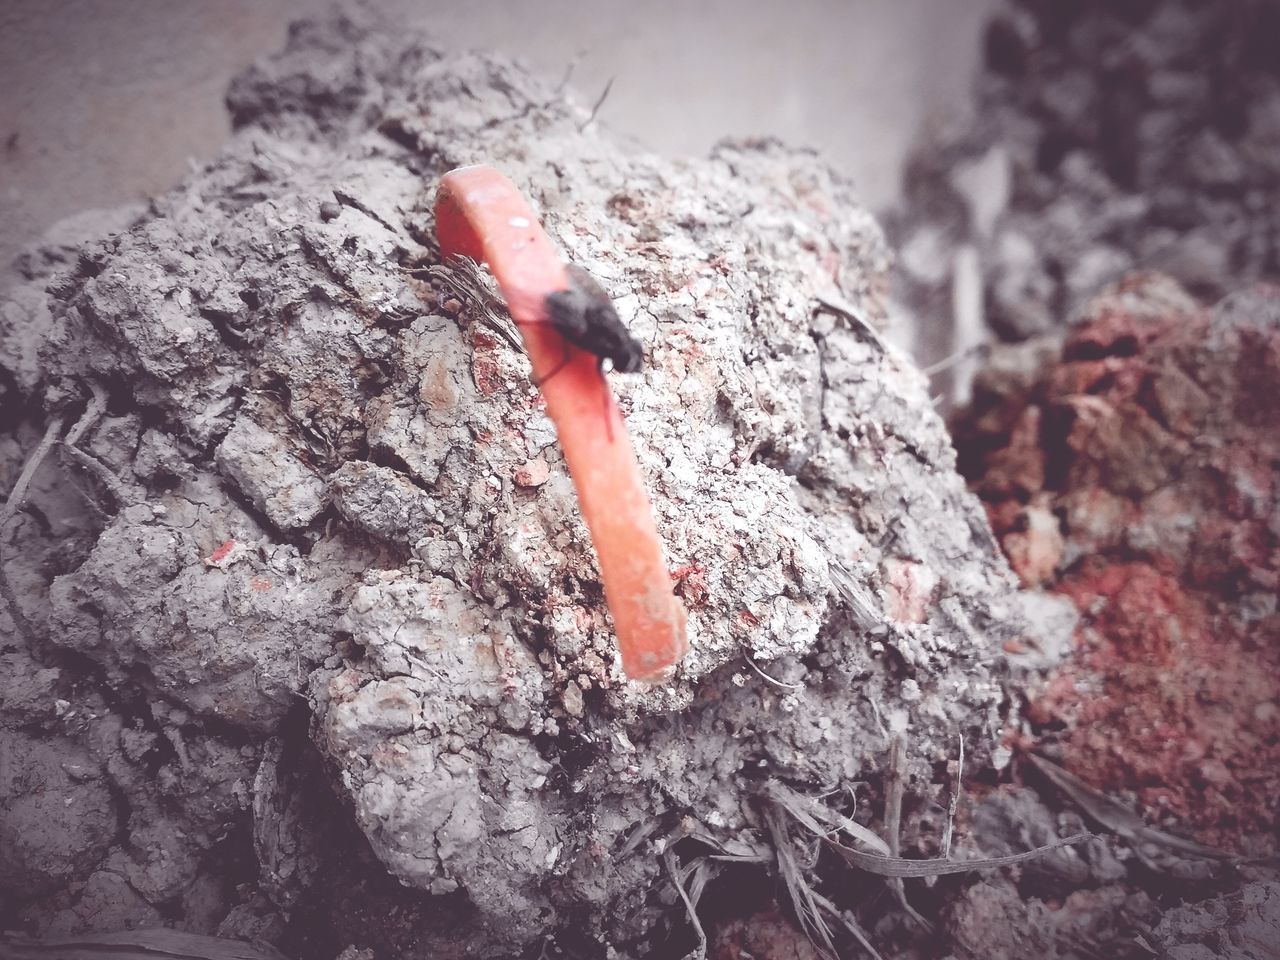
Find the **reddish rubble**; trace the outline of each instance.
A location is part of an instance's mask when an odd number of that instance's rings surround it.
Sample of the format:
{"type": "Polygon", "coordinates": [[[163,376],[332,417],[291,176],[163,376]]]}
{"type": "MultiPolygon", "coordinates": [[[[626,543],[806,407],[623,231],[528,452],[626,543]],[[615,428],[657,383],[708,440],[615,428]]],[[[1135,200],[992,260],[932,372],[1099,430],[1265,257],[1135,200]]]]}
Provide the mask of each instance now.
{"type": "Polygon", "coordinates": [[[1280,288],[1259,286],[1206,310],[1166,277],[1135,274],[1094,301],[1066,338],[1060,358],[1030,378],[993,369],[955,435],[963,467],[987,507],[994,531],[1024,584],[1068,596],[1082,615],[1072,655],[1031,690],[1028,714],[1043,743],[1055,745],[1068,769],[1099,789],[1132,797],[1157,822],[1190,830],[1202,841],[1237,849],[1264,834],[1274,835],[1280,809],[1280,642],[1276,597],[1280,574],[1280,518],[1275,467],[1280,461],[1280,288]]]}

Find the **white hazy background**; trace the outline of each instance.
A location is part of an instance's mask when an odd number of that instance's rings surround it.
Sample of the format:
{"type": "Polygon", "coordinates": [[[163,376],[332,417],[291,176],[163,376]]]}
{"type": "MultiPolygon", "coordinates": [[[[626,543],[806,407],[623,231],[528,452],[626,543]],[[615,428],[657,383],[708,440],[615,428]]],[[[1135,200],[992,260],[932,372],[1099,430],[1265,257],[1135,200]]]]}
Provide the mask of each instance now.
{"type": "MultiPolygon", "coordinates": [[[[966,103],[977,65],[982,22],[998,0],[827,0],[674,2],[531,0],[371,0],[370,5],[408,24],[428,28],[446,45],[499,50],[558,80],[575,61],[572,83],[581,102],[592,103],[611,77],[615,82],[598,120],[649,149],[671,155],[703,155],[718,138],[731,135],[769,135],[822,149],[833,165],[856,180],[867,204],[881,210],[896,198],[906,151],[929,125],[942,122],[966,103]]],[[[281,47],[288,21],[327,10],[329,0],[0,0],[0,274],[19,250],[59,219],[85,209],[140,200],[174,185],[192,164],[212,155],[230,132],[221,97],[230,78],[256,58],[281,47]]]]}

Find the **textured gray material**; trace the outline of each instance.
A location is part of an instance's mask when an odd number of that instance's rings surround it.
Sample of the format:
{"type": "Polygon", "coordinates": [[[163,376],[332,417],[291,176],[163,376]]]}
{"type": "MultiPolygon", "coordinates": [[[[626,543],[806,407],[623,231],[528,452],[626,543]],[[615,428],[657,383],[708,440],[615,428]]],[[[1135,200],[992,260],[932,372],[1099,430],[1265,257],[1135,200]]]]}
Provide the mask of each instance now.
{"type": "Polygon", "coordinates": [[[1155,930],[1156,940],[1170,960],[1273,960],[1280,955],[1280,885],[1275,882],[1252,882],[1244,885],[1238,892],[1197,903],[1185,905],[1166,913],[1155,930]]]}
{"type": "MultiPolygon", "coordinates": [[[[993,546],[982,511],[965,489],[922,375],[830,302],[876,320],[888,254],[876,224],[817,158],[767,141],[723,145],[710,160],[675,163],[633,152],[581,127],[586,113],[504,60],[443,54],[415,39],[373,35],[345,19],[296,28],[286,51],[242,76],[227,98],[239,131],[221,155],[114,237],[85,245],[70,270],[17,291],[5,322],[41,345],[0,354],[15,374],[5,389],[30,417],[5,436],[3,475],[11,479],[53,410],[77,419],[94,383],[110,403],[80,444],[93,459],[50,457],[31,503],[43,510],[70,469],[103,518],[80,509],[70,546],[25,517],[5,530],[8,579],[18,590],[33,636],[6,640],[34,669],[60,664],[97,705],[71,730],[131,811],[104,860],[153,906],[189,894],[218,839],[252,816],[266,894],[281,910],[305,895],[315,853],[293,866],[279,830],[324,830],[275,802],[283,721],[298,709],[380,862],[423,897],[461,891],[474,909],[441,908],[472,947],[519,948],[572,919],[573,936],[636,944],[668,910],[651,896],[664,844],[694,823],[718,838],[761,837],[752,784],[770,775],[813,790],[877,776],[891,728],[908,728],[920,783],[964,734],[979,757],[996,741],[1002,644],[1042,629],[993,546]],[[648,353],[644,375],[614,378],[688,615],[693,649],[672,684],[648,689],[622,680],[585,525],[523,356],[488,333],[471,308],[441,297],[421,279],[432,262],[431,188],[443,170],[479,160],[496,164],[529,194],[555,242],[600,279],[648,353]]],[[[23,853],[22,869],[51,878],[94,869],[51,852],[47,863],[23,853]]],[[[22,901],[36,926],[66,926],[68,906],[22,901]]],[[[31,698],[5,699],[4,724],[28,722],[31,698]]]]}
{"type": "MultiPolygon", "coordinates": [[[[887,218],[888,235],[904,250],[928,251],[928,269],[903,272],[897,295],[917,316],[918,355],[928,362],[996,340],[1020,341],[1059,329],[1076,318],[1094,294],[1132,270],[1156,270],[1172,276],[1206,302],[1280,274],[1280,232],[1274,211],[1280,199],[1280,88],[1271,41],[1280,33],[1280,7],[1268,0],[1232,5],[1177,0],[1129,5],[1092,2],[1062,4],[1006,0],[986,27],[984,70],[976,88],[975,105],[921,144],[908,165],[903,202],[887,218]],[[967,332],[960,316],[940,324],[954,290],[964,280],[962,250],[975,249],[981,272],[983,324],[967,332]]],[[[976,366],[968,363],[935,385],[952,389],[963,404],[976,366]]]]}

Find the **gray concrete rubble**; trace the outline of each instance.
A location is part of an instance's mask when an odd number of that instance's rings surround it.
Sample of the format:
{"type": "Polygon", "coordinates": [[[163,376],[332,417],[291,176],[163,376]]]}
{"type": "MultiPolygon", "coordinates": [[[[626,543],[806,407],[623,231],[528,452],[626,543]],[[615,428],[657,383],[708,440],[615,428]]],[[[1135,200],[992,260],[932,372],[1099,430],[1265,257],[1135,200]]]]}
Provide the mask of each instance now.
{"type": "MultiPolygon", "coordinates": [[[[904,252],[898,296],[918,318],[918,354],[931,362],[990,340],[1021,341],[1054,331],[1074,319],[1097,290],[1133,270],[1159,270],[1209,302],[1259,280],[1280,280],[1280,93],[1274,42],[1280,34],[1280,6],[1269,0],[1228,5],[1182,0],[1141,2],[1006,0],[988,25],[984,42],[985,62],[972,110],[951,120],[920,146],[908,167],[903,202],[887,219],[888,235],[904,252]],[[968,282],[969,251],[977,253],[983,323],[967,330],[952,301],[968,282]],[[936,321],[951,311],[952,324],[936,321]]],[[[952,371],[956,397],[963,404],[976,364],[952,371]]]]}
{"type": "Polygon", "coordinates": [[[166,920],[192,932],[256,936],[326,957],[358,938],[395,956],[504,956],[552,935],[630,956],[688,922],[662,869],[664,851],[686,856],[690,836],[765,846],[756,785],[772,777],[814,794],[857,782],[878,784],[891,731],[907,730],[915,791],[936,792],[934,769],[966,738],[970,757],[989,758],[999,738],[1003,644],[1035,635],[1040,649],[1060,648],[1072,622],[1020,592],[960,476],[922,374],[876,336],[889,257],[877,224],[818,157],[768,141],[726,143],[707,159],[674,162],[616,143],[556,88],[501,59],[450,52],[346,18],[295,26],[285,50],[239,77],[227,97],[238,130],[219,156],[110,233],[32,253],[0,314],[0,488],[11,490],[33,454],[42,456],[21,509],[4,509],[2,641],[0,903],[31,933],[61,933],[166,920]],[[688,617],[692,651],[672,683],[647,689],[622,679],[589,539],[525,358],[484,324],[479,310],[433,288],[432,186],[444,170],[476,161],[496,164],[528,194],[556,244],[601,280],[647,353],[644,374],[614,378],[688,617]]]}

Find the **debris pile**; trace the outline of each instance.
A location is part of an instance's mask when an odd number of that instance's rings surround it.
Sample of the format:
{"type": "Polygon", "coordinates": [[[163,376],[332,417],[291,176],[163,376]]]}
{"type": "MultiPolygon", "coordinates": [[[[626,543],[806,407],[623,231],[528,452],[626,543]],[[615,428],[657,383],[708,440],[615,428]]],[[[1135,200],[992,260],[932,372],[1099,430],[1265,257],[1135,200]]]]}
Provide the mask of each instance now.
{"type": "Polygon", "coordinates": [[[0,906],[6,925],[39,935],[169,924],[193,933],[265,939],[296,955],[329,956],[348,943],[388,956],[508,955],[556,938],[565,949],[646,956],[664,938],[689,942],[681,864],[706,849],[770,849],[758,789],[772,777],[812,794],[855,781],[877,782],[890,737],[908,733],[915,789],[926,794],[961,736],[979,759],[998,741],[1003,648],[1071,629],[1052,602],[1020,592],[962,478],[921,374],[877,338],[888,253],[874,220],[816,157],[768,142],[726,143],[710,159],[679,164],[622,150],[557,91],[497,57],[446,54],[424,41],[345,17],[295,26],[285,50],[242,75],[227,97],[238,131],[216,159],[113,230],[34,251],[0,312],[0,488],[11,492],[1,526],[0,906]],[[673,684],[645,689],[622,680],[586,531],[526,361],[467,304],[432,283],[431,186],[447,168],[479,160],[500,166],[541,207],[550,235],[605,285],[647,352],[644,375],[615,378],[689,617],[690,653],[673,684]]]}
{"type": "Polygon", "coordinates": [[[1058,328],[1073,317],[1102,286],[1135,269],[1159,269],[1210,302],[1255,280],[1280,278],[1280,80],[1274,40],[1280,33],[1280,7],[1270,1],[1217,4],[1185,0],[1127,2],[1012,0],[990,21],[985,40],[985,66],[972,112],[937,133],[915,153],[906,177],[906,202],[888,221],[889,235],[900,252],[901,295],[922,319],[920,351],[931,359],[972,347],[991,334],[1015,342],[1058,328]],[[936,320],[950,315],[958,331],[936,320]],[[971,313],[982,318],[976,325],[964,323],[971,313]]]}
{"type": "Polygon", "coordinates": [[[1151,820],[1194,830],[1201,841],[1247,854],[1271,853],[1280,812],[1280,614],[1276,602],[1280,579],[1280,499],[1274,466],[1280,459],[1280,287],[1257,286],[1206,310],[1168,277],[1138,274],[1094,300],[1067,336],[1061,359],[1029,378],[1025,370],[996,363],[979,378],[974,408],[956,430],[964,471],[970,475],[1014,568],[1028,586],[1042,586],[1071,600],[1082,616],[1071,658],[1029,691],[1028,718],[1060,748],[1064,765],[1094,787],[1134,797],[1151,820]]]}

